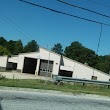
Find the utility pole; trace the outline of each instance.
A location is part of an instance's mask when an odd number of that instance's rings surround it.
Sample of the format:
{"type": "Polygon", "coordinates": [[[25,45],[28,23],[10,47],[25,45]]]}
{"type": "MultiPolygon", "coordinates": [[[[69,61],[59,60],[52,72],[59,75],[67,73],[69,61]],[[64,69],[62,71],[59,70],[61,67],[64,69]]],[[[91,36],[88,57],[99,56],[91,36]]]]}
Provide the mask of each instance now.
{"type": "MultiPolygon", "coordinates": [[[[50,50],[49,52],[48,61],[47,65],[47,69],[46,74],[45,85],[47,83],[47,79],[48,75],[49,66],[50,54],[50,50]]],[[[47,48],[48,50],[48,46],[47,44],[47,48]]]]}

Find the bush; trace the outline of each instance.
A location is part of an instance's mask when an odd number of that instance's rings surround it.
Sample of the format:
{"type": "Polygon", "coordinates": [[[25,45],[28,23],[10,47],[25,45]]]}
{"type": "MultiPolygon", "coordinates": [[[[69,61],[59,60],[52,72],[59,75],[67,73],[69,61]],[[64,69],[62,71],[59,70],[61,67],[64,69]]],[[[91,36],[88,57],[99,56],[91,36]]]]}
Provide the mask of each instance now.
{"type": "Polygon", "coordinates": [[[0,80],[5,79],[6,79],[6,77],[2,75],[2,72],[0,75],[0,80]]]}

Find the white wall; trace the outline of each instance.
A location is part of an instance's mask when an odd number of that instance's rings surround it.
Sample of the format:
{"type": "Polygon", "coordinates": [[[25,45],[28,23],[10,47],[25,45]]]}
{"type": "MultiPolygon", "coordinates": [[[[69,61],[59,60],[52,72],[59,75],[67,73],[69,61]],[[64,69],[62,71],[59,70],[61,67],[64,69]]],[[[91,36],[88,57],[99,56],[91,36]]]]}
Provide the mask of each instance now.
{"type": "Polygon", "coordinates": [[[13,56],[8,59],[8,62],[17,63],[18,63],[18,54],[17,56],[13,56]]]}
{"type": "Polygon", "coordinates": [[[75,62],[74,70],[73,77],[76,78],[88,79],[92,79],[91,78],[93,74],[93,69],[88,67],[88,66],[80,64],[80,63],[75,62]]]}
{"type": "Polygon", "coordinates": [[[7,64],[8,56],[0,56],[0,67],[6,67],[7,64]]]}
{"type": "Polygon", "coordinates": [[[96,76],[97,78],[97,80],[108,81],[109,81],[110,77],[110,75],[107,74],[95,69],[88,66],[84,64],[78,62],[65,57],[63,57],[64,65],[65,66],[73,68],[73,73],[72,77],[75,78],[88,79],[92,80],[91,79],[92,76],[96,76]]]}
{"type": "Polygon", "coordinates": [[[60,70],[71,71],[73,71],[73,67],[67,66],[60,66],[60,70]]]}
{"type": "Polygon", "coordinates": [[[53,67],[53,71],[52,74],[54,74],[58,75],[60,62],[60,55],[56,54],[52,52],[49,52],[48,50],[41,48],[39,48],[39,52],[35,52],[27,53],[19,54],[18,61],[17,69],[22,70],[23,68],[24,61],[24,57],[28,57],[32,58],[41,59],[48,60],[48,59],[52,61],[54,61],[53,67]]]}
{"type": "Polygon", "coordinates": [[[40,55],[42,60],[42,58],[47,60],[49,60],[47,59],[54,61],[53,67],[53,71],[52,74],[57,75],[58,75],[60,63],[60,58],[61,56],[55,53],[51,52],[49,52],[49,51],[42,48],[40,48],[40,55]],[[49,56],[50,53],[50,58],[49,56]]]}
{"type": "Polygon", "coordinates": [[[18,62],[17,69],[22,71],[24,63],[24,57],[34,58],[38,58],[37,57],[39,54],[36,52],[37,53],[33,52],[31,53],[25,53],[19,54],[18,58],[18,62]]]}
{"type": "Polygon", "coordinates": [[[110,77],[110,75],[104,73],[97,70],[94,70],[94,76],[98,76],[97,79],[98,80],[109,81],[110,77]]]}

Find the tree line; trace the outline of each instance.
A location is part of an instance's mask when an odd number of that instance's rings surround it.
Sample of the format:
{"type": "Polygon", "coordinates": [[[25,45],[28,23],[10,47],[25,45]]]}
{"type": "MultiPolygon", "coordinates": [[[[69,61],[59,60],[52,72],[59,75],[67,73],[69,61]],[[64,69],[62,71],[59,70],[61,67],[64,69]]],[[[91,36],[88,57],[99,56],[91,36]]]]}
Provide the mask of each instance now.
{"type": "Polygon", "coordinates": [[[18,55],[20,53],[30,52],[34,52],[38,50],[39,47],[36,41],[35,40],[31,40],[31,41],[26,44],[28,45],[23,46],[23,44],[21,40],[14,41],[12,40],[7,41],[7,40],[2,37],[0,37],[0,55],[18,55]]]}
{"type": "MultiPolygon", "coordinates": [[[[55,45],[51,48],[51,52],[52,51],[59,54],[67,57],[73,60],[75,60],[84,64],[92,67],[107,73],[109,74],[110,68],[110,55],[106,55],[102,56],[100,54],[100,56],[95,53],[96,52],[82,45],[80,42],[76,41],[74,42],[73,42],[68,46],[64,49],[63,48],[61,43],[53,44],[55,45]]],[[[33,52],[38,51],[39,47],[38,43],[34,40],[29,41],[24,47],[22,41],[20,40],[15,41],[11,40],[8,41],[2,37],[0,37],[0,55],[16,55],[20,53],[33,52]]]]}

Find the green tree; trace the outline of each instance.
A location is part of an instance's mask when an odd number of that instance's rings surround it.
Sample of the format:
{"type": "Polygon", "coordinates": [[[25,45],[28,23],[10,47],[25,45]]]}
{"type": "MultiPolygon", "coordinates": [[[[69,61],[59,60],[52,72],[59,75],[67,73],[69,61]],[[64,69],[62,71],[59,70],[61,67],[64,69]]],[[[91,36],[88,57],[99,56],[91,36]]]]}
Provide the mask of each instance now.
{"type": "Polygon", "coordinates": [[[74,42],[72,42],[71,45],[65,48],[64,55],[67,57],[80,62],[82,63],[86,63],[85,62],[90,66],[95,67],[95,66],[97,62],[96,58],[97,60],[97,56],[94,51],[87,48],[83,46],[82,45],[82,44],[76,41],[74,42]]]}
{"type": "Polygon", "coordinates": [[[15,49],[15,45],[16,41],[11,40],[7,43],[6,47],[12,55],[13,54],[14,54],[15,49]]]}
{"type": "Polygon", "coordinates": [[[55,44],[53,48],[51,49],[52,51],[61,55],[63,54],[63,52],[62,45],[60,43],[56,43],[58,44],[55,44]]]}
{"type": "Polygon", "coordinates": [[[16,41],[14,45],[15,45],[14,51],[13,54],[18,55],[16,54],[22,53],[23,49],[23,45],[21,40],[17,40],[19,41],[16,41]]]}
{"type": "Polygon", "coordinates": [[[2,37],[0,37],[0,45],[4,47],[6,46],[7,42],[7,40],[2,37]]]}
{"type": "Polygon", "coordinates": [[[10,55],[10,53],[7,49],[2,46],[0,46],[0,56],[5,55],[10,55]]]}
{"type": "Polygon", "coordinates": [[[71,59],[74,59],[77,60],[77,57],[79,57],[80,56],[80,51],[82,47],[82,44],[76,41],[76,42],[72,42],[71,45],[66,47],[64,51],[64,54],[67,57],[71,58],[71,59]],[[78,56],[76,57],[76,56],[78,56]]]}
{"type": "Polygon", "coordinates": [[[110,55],[106,55],[104,56],[99,56],[99,61],[96,66],[96,68],[104,72],[109,73],[110,71],[110,55]]]}
{"type": "Polygon", "coordinates": [[[26,46],[24,47],[23,52],[33,52],[38,51],[39,47],[36,41],[35,40],[31,40],[33,41],[28,42],[26,46]]]}

